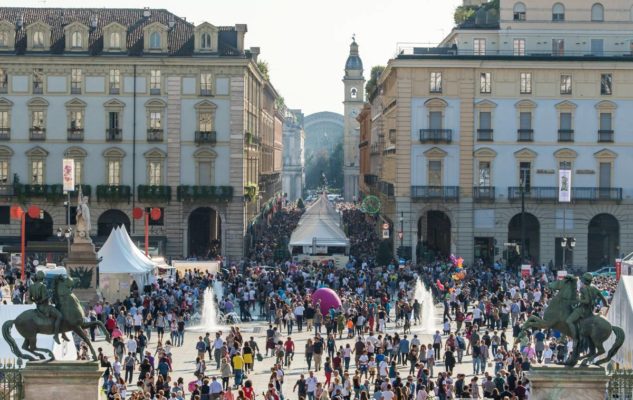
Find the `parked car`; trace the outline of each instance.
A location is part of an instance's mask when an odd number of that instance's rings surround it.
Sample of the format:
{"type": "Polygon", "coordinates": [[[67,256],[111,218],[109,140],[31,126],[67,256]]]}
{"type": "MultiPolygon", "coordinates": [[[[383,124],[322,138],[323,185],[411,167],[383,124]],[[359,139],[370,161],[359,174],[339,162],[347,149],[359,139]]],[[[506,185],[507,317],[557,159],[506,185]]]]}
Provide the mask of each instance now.
{"type": "Polygon", "coordinates": [[[605,266],[593,272],[590,273],[594,276],[612,277],[615,278],[616,276],[616,271],[615,267],[609,266],[605,266]]]}

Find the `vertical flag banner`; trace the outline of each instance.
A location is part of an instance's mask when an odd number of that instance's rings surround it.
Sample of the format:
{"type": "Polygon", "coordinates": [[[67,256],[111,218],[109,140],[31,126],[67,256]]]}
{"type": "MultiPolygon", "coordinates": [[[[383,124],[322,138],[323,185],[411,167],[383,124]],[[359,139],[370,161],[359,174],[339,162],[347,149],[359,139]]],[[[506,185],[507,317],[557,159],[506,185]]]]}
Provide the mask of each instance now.
{"type": "Polygon", "coordinates": [[[63,190],[66,192],[75,191],[75,168],[73,159],[63,159],[63,190]]]}
{"type": "Polygon", "coordinates": [[[558,202],[571,202],[571,170],[559,170],[559,185],[558,202]]]}

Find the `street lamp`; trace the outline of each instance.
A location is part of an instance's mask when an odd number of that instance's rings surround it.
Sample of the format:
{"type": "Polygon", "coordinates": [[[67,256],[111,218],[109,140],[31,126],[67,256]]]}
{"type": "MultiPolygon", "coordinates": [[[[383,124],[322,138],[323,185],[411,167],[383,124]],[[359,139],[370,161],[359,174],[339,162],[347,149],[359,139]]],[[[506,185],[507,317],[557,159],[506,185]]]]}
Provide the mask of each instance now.
{"type": "Polygon", "coordinates": [[[564,270],[566,267],[566,254],[568,247],[572,252],[575,247],[576,243],[576,242],[575,238],[571,237],[567,238],[568,237],[565,237],[561,238],[561,246],[563,250],[563,264],[562,266],[564,270]]]}
{"type": "Polygon", "coordinates": [[[67,242],[68,250],[68,254],[70,254],[70,251],[71,239],[73,235],[73,231],[71,227],[69,226],[64,229],[60,228],[57,229],[56,235],[60,240],[64,240],[64,238],[67,242]]]}
{"type": "Polygon", "coordinates": [[[399,219],[400,225],[400,231],[398,235],[399,235],[400,243],[400,249],[401,257],[403,257],[402,253],[403,251],[403,231],[404,233],[403,225],[404,219],[403,215],[403,211],[401,211],[401,214],[399,219]]]}

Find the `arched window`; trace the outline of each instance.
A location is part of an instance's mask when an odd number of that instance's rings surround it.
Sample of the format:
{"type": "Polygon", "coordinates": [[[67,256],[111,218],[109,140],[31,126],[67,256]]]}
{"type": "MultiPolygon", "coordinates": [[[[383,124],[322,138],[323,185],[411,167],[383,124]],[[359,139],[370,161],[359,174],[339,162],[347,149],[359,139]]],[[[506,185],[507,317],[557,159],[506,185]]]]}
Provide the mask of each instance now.
{"type": "Polygon", "coordinates": [[[74,48],[81,48],[82,46],[82,36],[81,32],[77,31],[75,31],[72,33],[71,40],[71,47],[74,48]]]}
{"type": "Polygon", "coordinates": [[[524,3],[519,2],[514,5],[513,12],[513,20],[516,21],[525,21],[526,19],[526,8],[524,3]]]}
{"type": "Polygon", "coordinates": [[[41,31],[35,31],[33,34],[33,43],[32,41],[33,47],[43,47],[44,45],[44,33],[41,31]]]}
{"type": "Polygon", "coordinates": [[[211,36],[210,34],[205,32],[206,33],[202,33],[201,38],[201,48],[204,49],[210,49],[211,47],[211,36]]]}
{"type": "Polygon", "coordinates": [[[604,21],[604,7],[599,3],[597,3],[592,6],[591,11],[591,21],[598,22],[604,21]]]}
{"type": "Polygon", "coordinates": [[[351,92],[351,97],[352,99],[356,99],[357,97],[357,90],[356,88],[352,88],[350,94],[351,92]]]}
{"type": "Polygon", "coordinates": [[[564,5],[560,3],[555,3],[552,9],[552,21],[564,21],[565,19],[565,10],[564,5]]]}
{"type": "Polygon", "coordinates": [[[121,46],[121,36],[119,32],[112,32],[110,36],[110,48],[119,49],[121,46]]]}
{"type": "Polygon", "coordinates": [[[158,32],[152,32],[150,35],[150,48],[153,49],[160,49],[161,47],[161,40],[160,33],[158,32]]]}
{"type": "Polygon", "coordinates": [[[5,48],[3,47],[8,47],[9,43],[9,36],[8,32],[4,31],[0,31],[0,47],[5,48]]]}

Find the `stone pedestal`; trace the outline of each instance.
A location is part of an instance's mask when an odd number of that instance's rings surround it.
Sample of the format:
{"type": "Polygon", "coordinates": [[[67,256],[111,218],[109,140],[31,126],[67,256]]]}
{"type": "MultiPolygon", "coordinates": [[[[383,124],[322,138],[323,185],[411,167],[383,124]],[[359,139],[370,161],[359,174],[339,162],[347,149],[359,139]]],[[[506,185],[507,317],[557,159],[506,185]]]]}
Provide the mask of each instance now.
{"type": "Polygon", "coordinates": [[[98,259],[94,245],[89,239],[75,238],[74,242],[71,246],[69,257],[65,261],[65,265],[70,276],[77,282],[76,287],[73,292],[81,302],[91,305],[98,301],[99,297],[97,293],[98,281],[98,259]]]}
{"type": "Polygon", "coordinates": [[[88,361],[51,361],[49,362],[29,362],[22,372],[24,384],[24,400],[39,400],[43,398],[53,399],[76,400],[99,399],[99,380],[103,373],[98,362],[88,361]]]}
{"type": "Polygon", "coordinates": [[[531,389],[530,400],[558,400],[562,399],[589,400],[603,399],[605,395],[606,389],[609,379],[604,368],[595,366],[589,367],[582,367],[568,368],[561,366],[553,366],[549,367],[533,367],[527,372],[531,389]]]}

